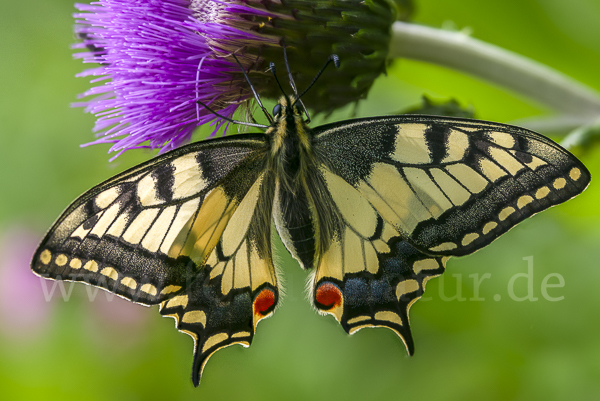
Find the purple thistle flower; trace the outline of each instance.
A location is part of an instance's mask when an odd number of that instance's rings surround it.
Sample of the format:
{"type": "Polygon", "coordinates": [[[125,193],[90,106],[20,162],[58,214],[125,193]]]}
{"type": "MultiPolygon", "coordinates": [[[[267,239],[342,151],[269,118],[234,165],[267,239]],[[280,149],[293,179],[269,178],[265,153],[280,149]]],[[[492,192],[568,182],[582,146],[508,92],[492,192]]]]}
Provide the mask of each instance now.
{"type": "Polygon", "coordinates": [[[173,149],[190,140],[192,133],[197,126],[210,123],[218,130],[225,122],[196,102],[200,101],[225,116],[231,117],[237,109],[251,98],[251,92],[231,54],[235,53],[250,76],[258,91],[268,97],[279,97],[272,77],[265,72],[269,60],[283,65],[282,38],[284,38],[299,88],[306,87],[318,69],[331,53],[338,53],[343,65],[335,74],[336,88],[315,90],[305,96],[306,102],[317,111],[329,111],[365,96],[373,81],[385,68],[390,27],[405,0],[348,0],[343,2],[294,0],[100,0],[89,5],[75,4],[78,10],[76,32],[81,40],[74,48],[89,50],[75,55],[86,63],[98,63],[98,67],[86,70],[78,76],[94,77],[91,82],[98,85],[83,93],[80,97],[94,96],[89,100],[75,104],[98,117],[94,130],[99,138],[92,143],[113,143],[111,150],[119,155],[126,150],[140,147],[161,148],[161,152],[173,149]]]}
{"type": "MultiPolygon", "coordinates": [[[[212,0],[141,0],[135,1],[103,0],[92,5],[76,4],[77,8],[85,13],[76,14],[78,26],[75,30],[83,40],[76,48],[88,47],[91,51],[75,54],[87,63],[100,63],[100,67],[87,70],[78,76],[95,76],[93,83],[104,83],[85,92],[82,96],[97,96],[93,99],[76,105],[84,107],[86,111],[97,115],[98,119],[94,130],[102,135],[95,143],[114,143],[111,149],[119,154],[128,149],[143,147],[162,147],[162,151],[169,150],[189,141],[195,127],[215,120],[216,116],[196,103],[196,99],[231,117],[240,104],[249,98],[251,94],[245,83],[240,80],[239,67],[229,59],[223,58],[235,44],[269,40],[232,26],[246,14],[267,15],[264,11],[238,5],[231,6],[212,0]]],[[[239,57],[245,65],[249,63],[241,53],[239,57]]],[[[224,122],[220,121],[216,125],[217,130],[224,122]]]]}

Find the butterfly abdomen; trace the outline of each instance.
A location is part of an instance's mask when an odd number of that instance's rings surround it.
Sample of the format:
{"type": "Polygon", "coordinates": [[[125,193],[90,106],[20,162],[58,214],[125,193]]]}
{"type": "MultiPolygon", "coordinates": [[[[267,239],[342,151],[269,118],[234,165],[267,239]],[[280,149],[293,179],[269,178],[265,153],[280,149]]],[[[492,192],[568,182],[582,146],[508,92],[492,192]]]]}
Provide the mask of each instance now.
{"type": "Polygon", "coordinates": [[[309,199],[303,186],[298,187],[295,193],[288,191],[285,187],[278,185],[277,192],[273,214],[277,229],[280,236],[286,247],[295,258],[301,262],[303,268],[307,269],[312,267],[315,261],[316,245],[316,225],[315,218],[309,205],[309,199]]]}

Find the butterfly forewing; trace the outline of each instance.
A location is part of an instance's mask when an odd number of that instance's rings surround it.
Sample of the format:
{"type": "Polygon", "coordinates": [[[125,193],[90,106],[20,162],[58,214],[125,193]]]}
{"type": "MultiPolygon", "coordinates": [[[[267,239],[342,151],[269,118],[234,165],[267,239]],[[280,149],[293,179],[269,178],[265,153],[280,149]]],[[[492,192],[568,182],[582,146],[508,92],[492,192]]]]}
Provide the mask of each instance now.
{"type": "Polygon", "coordinates": [[[589,172],[578,160],[565,150],[543,136],[521,128],[479,121],[425,116],[398,116],[356,120],[320,127],[314,130],[314,148],[320,160],[360,192],[386,221],[392,224],[412,246],[423,252],[434,255],[465,255],[485,246],[519,222],[535,213],[567,200],[583,191],[590,181],[589,172]]]}
{"type": "MultiPolygon", "coordinates": [[[[187,235],[185,230],[198,214],[200,207],[211,193],[223,187],[218,185],[251,159],[264,152],[264,142],[259,138],[249,138],[245,140],[206,143],[191,145],[150,161],[100,184],[83,195],[68,208],[49,231],[35,255],[32,264],[34,272],[46,277],[65,280],[82,281],[103,287],[140,303],[152,304],[160,302],[182,288],[194,273],[195,268],[184,255],[180,255],[178,249],[187,235]]],[[[230,190],[228,196],[235,199],[234,193],[230,190]]],[[[243,194],[242,188],[236,196],[243,194]]]]}

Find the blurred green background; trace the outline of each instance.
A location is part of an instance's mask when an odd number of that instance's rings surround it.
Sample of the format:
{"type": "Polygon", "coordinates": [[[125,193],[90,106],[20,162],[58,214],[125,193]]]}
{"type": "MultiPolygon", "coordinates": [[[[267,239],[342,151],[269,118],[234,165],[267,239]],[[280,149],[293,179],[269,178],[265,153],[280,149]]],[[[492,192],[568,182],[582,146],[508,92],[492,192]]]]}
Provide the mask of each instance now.
{"type": "MultiPolygon", "coordinates": [[[[97,183],[151,156],[149,152],[133,151],[108,164],[107,146],[78,147],[92,138],[93,117],[69,106],[90,84],[73,76],[85,67],[71,57],[73,0],[1,1],[0,12],[0,360],[0,395],[5,399],[160,399],[327,399],[564,400],[600,400],[600,269],[599,189],[594,182],[583,195],[520,224],[490,246],[471,256],[450,260],[445,278],[429,281],[426,297],[411,308],[411,323],[416,345],[415,356],[408,358],[401,342],[389,329],[363,330],[350,338],[332,318],[317,316],[303,294],[307,276],[280,246],[279,257],[288,292],[275,316],[260,324],[251,348],[231,347],[216,353],[207,365],[199,389],[194,389],[190,380],[193,339],[176,331],[172,319],[162,319],[156,309],[132,304],[100,291],[91,303],[86,285],[67,285],[68,303],[56,292],[47,303],[39,280],[28,271],[29,258],[43,233],[74,198],[97,183]],[[514,276],[514,294],[523,298],[530,289],[537,301],[519,301],[509,297],[509,284],[514,276]],[[557,284],[561,275],[565,286],[548,288],[545,298],[541,284],[557,284]],[[531,262],[532,281],[514,275],[527,272],[531,262]],[[473,283],[482,279],[478,292],[473,283]]],[[[461,1],[421,0],[416,5],[415,21],[437,27],[447,24],[471,28],[475,37],[538,60],[600,91],[600,0],[545,0],[461,1]]],[[[395,62],[358,109],[359,117],[389,113],[417,105],[423,92],[440,99],[453,97],[475,110],[478,118],[504,122],[549,112],[523,98],[458,73],[422,63],[404,60],[395,62]]],[[[579,155],[595,177],[600,173],[600,150],[589,149],[579,155]]],[[[348,118],[349,112],[336,113],[330,120],[348,118]]]]}

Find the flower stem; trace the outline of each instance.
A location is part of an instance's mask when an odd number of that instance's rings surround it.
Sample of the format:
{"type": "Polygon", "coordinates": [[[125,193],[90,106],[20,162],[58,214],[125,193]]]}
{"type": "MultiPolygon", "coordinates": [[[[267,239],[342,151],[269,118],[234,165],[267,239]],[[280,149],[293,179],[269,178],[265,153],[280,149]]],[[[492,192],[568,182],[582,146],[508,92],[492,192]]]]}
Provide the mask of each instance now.
{"type": "Polygon", "coordinates": [[[553,109],[560,113],[575,116],[579,116],[586,120],[600,116],[600,94],[587,86],[547,66],[496,46],[473,38],[463,33],[437,29],[398,21],[393,24],[392,42],[389,56],[405,58],[434,63],[474,75],[524,95],[553,109]]]}

